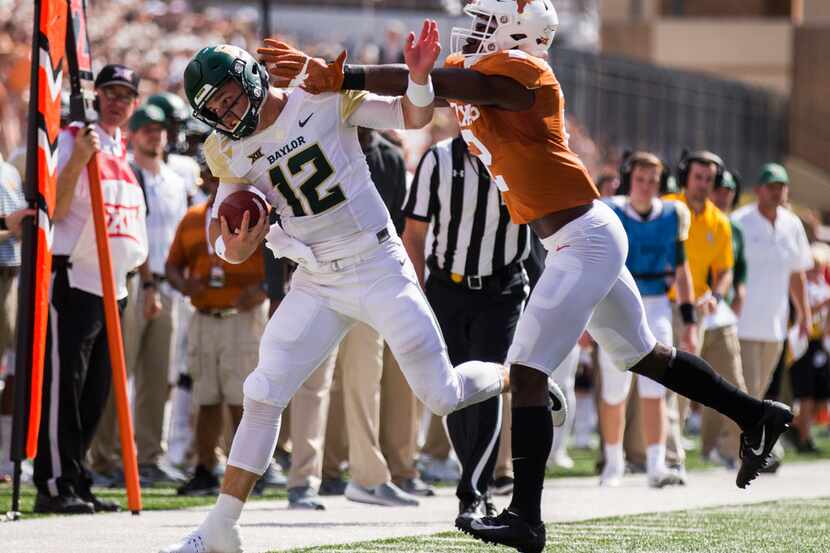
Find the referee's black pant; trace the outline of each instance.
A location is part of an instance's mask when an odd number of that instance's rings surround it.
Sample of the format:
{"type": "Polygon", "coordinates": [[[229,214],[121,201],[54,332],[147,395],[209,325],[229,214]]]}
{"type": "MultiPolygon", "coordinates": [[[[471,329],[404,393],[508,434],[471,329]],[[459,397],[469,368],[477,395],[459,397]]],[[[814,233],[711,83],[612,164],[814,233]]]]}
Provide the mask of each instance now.
{"type": "MultiPolygon", "coordinates": [[[[433,276],[426,281],[426,295],[435,313],[447,344],[449,356],[453,366],[472,360],[503,363],[511,343],[527,292],[527,278],[523,271],[513,273],[501,286],[476,290],[433,276]]],[[[493,475],[499,447],[503,401],[500,395],[450,414],[446,419],[448,434],[462,467],[461,479],[457,487],[456,495],[463,503],[469,503],[486,494],[493,475]]]]}
{"type": "MultiPolygon", "coordinates": [[[[37,455],[34,462],[34,482],[39,492],[53,496],[70,494],[72,490],[83,490],[91,487],[91,476],[85,466],[84,460],[109,395],[111,386],[111,366],[108,347],[103,302],[101,297],[70,287],[65,264],[59,264],[54,272],[47,331],[41,418],[37,455]]],[[[119,302],[119,312],[123,311],[126,299],[119,302]]]]}

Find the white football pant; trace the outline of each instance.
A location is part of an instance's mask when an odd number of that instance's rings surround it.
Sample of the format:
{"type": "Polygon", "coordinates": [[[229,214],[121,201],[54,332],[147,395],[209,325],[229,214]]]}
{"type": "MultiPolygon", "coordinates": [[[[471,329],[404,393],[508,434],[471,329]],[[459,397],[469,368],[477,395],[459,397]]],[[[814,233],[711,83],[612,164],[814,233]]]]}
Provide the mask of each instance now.
{"type": "Polygon", "coordinates": [[[632,276],[624,265],[628,250],[627,235],[617,215],[603,202],[596,200],[588,212],[542,241],[548,252],[545,268],[529,299],[527,306],[518,323],[515,337],[507,356],[507,362],[535,368],[549,375],[564,360],[586,328],[614,362],[625,369],[630,369],[655,348],[656,340],[648,326],[641,297],[632,276]]]}
{"type": "Polygon", "coordinates": [[[278,426],[267,421],[279,416],[299,387],[333,350],[356,320],[362,321],[373,327],[387,342],[416,396],[436,414],[442,415],[499,394],[502,386],[502,364],[473,361],[465,363],[455,368],[451,366],[438,324],[418,283],[414,269],[398,238],[394,237],[364,254],[326,264],[322,271],[311,272],[301,267],[295,272],[290,290],[267,325],[261,341],[258,366],[247,378],[244,384],[245,403],[242,421],[231,451],[229,464],[257,473],[265,469],[275,443],[278,426]]]}

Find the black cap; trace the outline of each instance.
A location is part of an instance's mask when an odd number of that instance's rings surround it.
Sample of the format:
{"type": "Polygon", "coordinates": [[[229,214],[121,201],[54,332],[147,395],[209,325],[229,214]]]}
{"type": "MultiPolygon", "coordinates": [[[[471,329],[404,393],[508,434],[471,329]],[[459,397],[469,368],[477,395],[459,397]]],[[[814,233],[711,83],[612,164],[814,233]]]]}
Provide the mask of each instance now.
{"type": "Polygon", "coordinates": [[[120,64],[110,64],[103,67],[99,72],[94,83],[95,88],[98,89],[108,86],[115,85],[121,85],[129,88],[137,94],[140,81],[140,77],[136,71],[120,64]]]}

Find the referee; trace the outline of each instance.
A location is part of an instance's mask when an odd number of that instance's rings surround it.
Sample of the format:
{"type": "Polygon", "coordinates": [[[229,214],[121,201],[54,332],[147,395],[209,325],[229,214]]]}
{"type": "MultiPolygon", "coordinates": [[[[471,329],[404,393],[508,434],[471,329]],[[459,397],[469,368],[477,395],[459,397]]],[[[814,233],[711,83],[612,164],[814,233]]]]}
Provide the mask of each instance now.
{"type": "MultiPolygon", "coordinates": [[[[451,362],[454,366],[473,359],[503,363],[530,286],[523,264],[530,254],[530,234],[527,226],[511,224],[508,212],[486,168],[469,153],[461,136],[438,143],[426,152],[420,162],[403,211],[407,219],[403,241],[445,337],[451,362]],[[424,275],[428,267],[428,277],[424,285],[424,275]],[[427,248],[427,235],[432,239],[427,248]]],[[[487,493],[497,456],[502,419],[502,395],[449,415],[446,420],[449,436],[462,467],[462,475],[456,493],[460,501],[457,526],[495,510],[487,493]]]]}

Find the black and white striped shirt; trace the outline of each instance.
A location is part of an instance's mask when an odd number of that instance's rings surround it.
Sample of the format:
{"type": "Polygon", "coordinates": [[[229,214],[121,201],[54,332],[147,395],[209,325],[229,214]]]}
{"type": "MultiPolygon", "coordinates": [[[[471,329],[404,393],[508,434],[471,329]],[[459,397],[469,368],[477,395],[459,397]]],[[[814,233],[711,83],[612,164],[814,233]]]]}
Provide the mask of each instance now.
{"type": "Polygon", "coordinates": [[[430,223],[428,232],[433,236],[432,244],[427,249],[427,263],[448,272],[466,276],[488,276],[506,266],[526,259],[530,252],[530,232],[528,226],[511,224],[507,208],[502,201],[498,190],[484,165],[469,153],[463,140],[459,137],[440,142],[426,152],[420,162],[403,211],[406,217],[430,223]]]}

